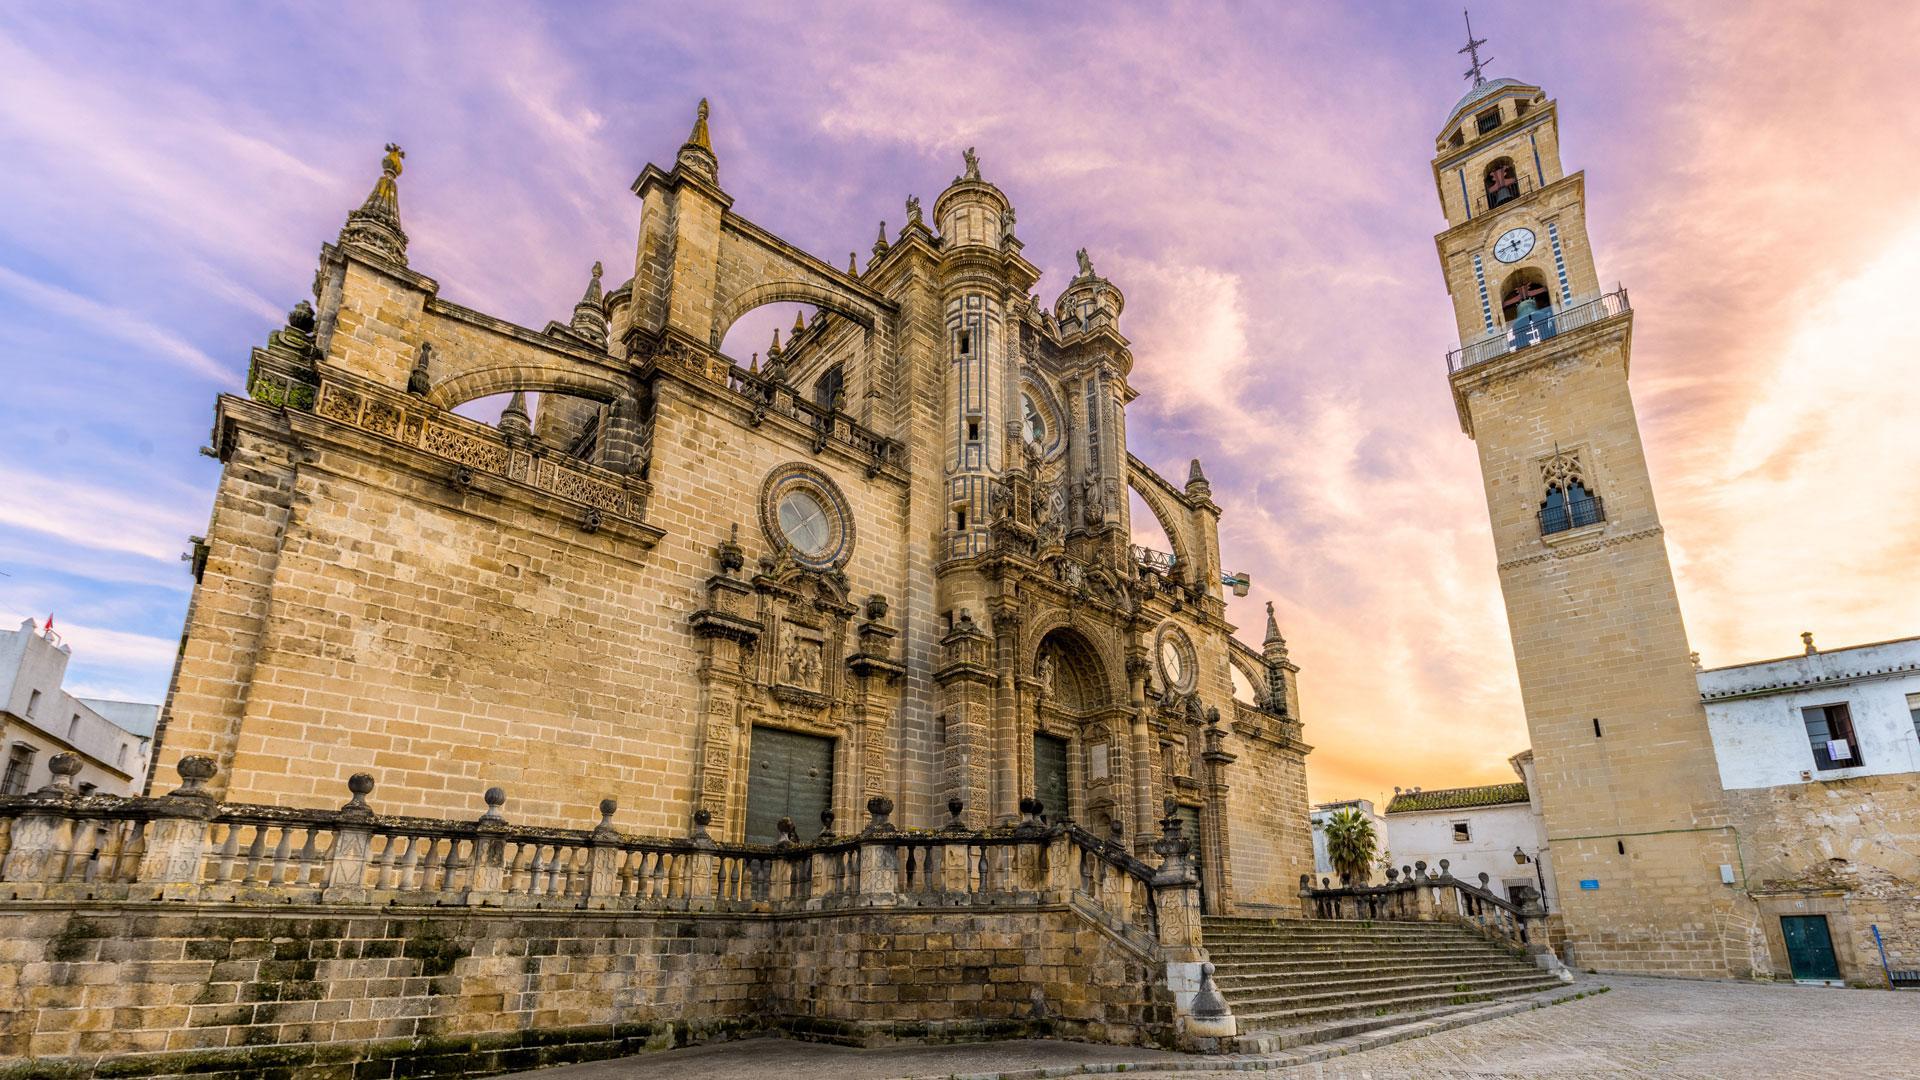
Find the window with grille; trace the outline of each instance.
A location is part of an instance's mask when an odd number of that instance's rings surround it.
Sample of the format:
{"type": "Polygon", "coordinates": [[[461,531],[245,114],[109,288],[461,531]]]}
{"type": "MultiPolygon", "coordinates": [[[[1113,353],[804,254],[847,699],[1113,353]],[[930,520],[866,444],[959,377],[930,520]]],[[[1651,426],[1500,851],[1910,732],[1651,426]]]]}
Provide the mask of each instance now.
{"type": "Polygon", "coordinates": [[[0,779],[0,795],[17,795],[25,792],[35,748],[21,744],[15,744],[10,751],[4,774],[0,779]]]}
{"type": "Polygon", "coordinates": [[[1860,767],[1864,762],[1847,703],[1803,708],[1803,719],[1816,766],[1820,770],[1860,767]]]}

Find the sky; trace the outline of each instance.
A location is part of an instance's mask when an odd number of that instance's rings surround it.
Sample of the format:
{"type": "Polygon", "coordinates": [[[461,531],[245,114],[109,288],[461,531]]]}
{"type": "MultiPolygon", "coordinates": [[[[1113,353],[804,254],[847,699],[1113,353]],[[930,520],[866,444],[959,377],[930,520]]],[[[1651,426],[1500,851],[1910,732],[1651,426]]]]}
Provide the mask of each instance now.
{"type": "MultiPolygon", "coordinates": [[[[1442,361],[1456,336],[1431,237],[1444,227],[1430,168],[1435,136],[1466,84],[1460,11],[1450,3],[1326,2],[1314,4],[218,5],[0,4],[0,500],[0,618],[54,617],[75,652],[67,689],[90,696],[160,701],[188,601],[187,536],[204,531],[219,465],[204,455],[216,393],[240,391],[249,353],[309,291],[319,249],[371,186],[384,142],[407,148],[400,200],[412,264],[454,301],[533,327],[567,319],[593,261],[630,265],[640,210],[628,187],[647,161],[670,164],[700,97],[711,98],[713,140],[734,211],[838,265],[915,193],[930,203],[976,146],[985,175],[1010,196],[1047,300],[1071,277],[1077,247],[1125,291],[1139,397],[1128,410],[1132,450],[1170,476],[1199,456],[1222,506],[1222,560],[1254,581],[1229,614],[1256,644],[1272,600],[1300,675],[1315,800],[1500,781],[1527,741],[1473,444],[1459,432],[1442,361]]],[[[1540,84],[1559,104],[1564,167],[1586,171],[1589,225],[1603,281],[1625,283],[1636,308],[1632,384],[1691,640],[1708,666],[1793,654],[1805,629],[1828,647],[1920,634],[1920,326],[1908,308],[1920,270],[1919,5],[1728,4],[1534,3],[1476,4],[1489,74],[1540,84]]]]}

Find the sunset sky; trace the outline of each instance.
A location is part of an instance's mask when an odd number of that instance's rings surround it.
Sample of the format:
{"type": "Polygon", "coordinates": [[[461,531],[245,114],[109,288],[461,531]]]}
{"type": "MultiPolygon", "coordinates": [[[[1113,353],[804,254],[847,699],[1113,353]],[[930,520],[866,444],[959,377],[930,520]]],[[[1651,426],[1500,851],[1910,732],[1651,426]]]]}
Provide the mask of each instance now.
{"type": "MultiPolygon", "coordinates": [[[[70,691],[159,702],[189,596],[185,538],[204,529],[219,464],[203,456],[215,393],[239,392],[249,353],[309,291],[319,247],[367,193],[387,140],[407,149],[400,199],[411,263],[454,301],[535,327],[568,316],[594,261],[631,266],[640,205],[627,188],[648,160],[670,164],[704,95],[723,181],[738,213],[839,265],[916,193],[930,204],[975,145],[986,177],[1009,194],[1048,301],[1071,276],[1077,247],[1125,291],[1139,397],[1128,414],[1134,452],[1172,476],[1200,456],[1222,507],[1223,560],[1255,583],[1230,612],[1251,642],[1272,599],[1301,673],[1315,799],[1499,781],[1526,738],[1473,445],[1459,432],[1444,374],[1454,328],[1431,237],[1444,225],[1428,168],[1436,133],[1466,86],[1457,5],[1328,1],[1276,13],[1261,5],[746,5],[688,14],[696,6],[307,4],[276,14],[251,5],[11,4],[0,14],[0,617],[55,617],[75,651],[70,691]]],[[[1559,103],[1565,168],[1584,171],[1601,280],[1626,284],[1636,308],[1632,382],[1691,638],[1709,666],[1795,653],[1803,629],[1829,647],[1920,633],[1920,328],[1912,307],[1920,278],[1920,5],[1477,3],[1491,74],[1540,84],[1559,103]]]]}

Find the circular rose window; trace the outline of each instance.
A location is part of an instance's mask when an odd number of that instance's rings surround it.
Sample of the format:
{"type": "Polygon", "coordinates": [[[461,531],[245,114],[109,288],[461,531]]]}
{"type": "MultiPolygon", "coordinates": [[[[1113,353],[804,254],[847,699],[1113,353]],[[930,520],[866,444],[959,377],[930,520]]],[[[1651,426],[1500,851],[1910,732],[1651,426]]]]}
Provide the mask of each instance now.
{"type": "Polygon", "coordinates": [[[1192,690],[1195,683],[1196,665],[1193,647],[1184,632],[1172,624],[1166,624],[1159,630],[1157,651],[1161,677],[1169,689],[1183,693],[1192,690]]]}
{"type": "Polygon", "coordinates": [[[848,503],[825,472],[798,461],[775,469],[764,483],[761,502],[762,526],[770,542],[797,563],[815,569],[835,568],[844,564],[851,552],[854,528],[848,503]]]}
{"type": "Polygon", "coordinates": [[[798,553],[812,558],[823,554],[831,538],[831,528],[826,511],[815,497],[803,489],[795,489],[783,496],[778,506],[778,516],[781,529],[788,541],[798,553]]]}

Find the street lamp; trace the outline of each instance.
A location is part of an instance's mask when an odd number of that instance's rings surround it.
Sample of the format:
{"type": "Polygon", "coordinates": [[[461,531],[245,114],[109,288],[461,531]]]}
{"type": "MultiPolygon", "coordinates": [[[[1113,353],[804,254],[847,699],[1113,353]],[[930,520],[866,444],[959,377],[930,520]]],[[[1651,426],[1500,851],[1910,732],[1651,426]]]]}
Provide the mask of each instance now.
{"type": "Polygon", "coordinates": [[[1512,854],[1517,865],[1532,863],[1536,870],[1536,878],[1539,884],[1539,893],[1543,911],[1547,906],[1547,898],[1545,890],[1543,870],[1537,857],[1530,857],[1517,844],[1512,854]]]}

